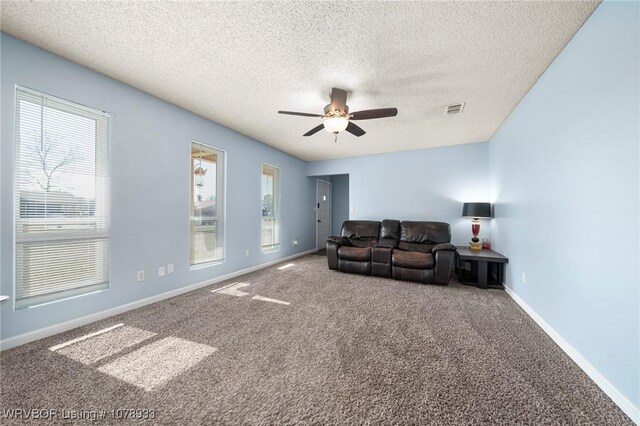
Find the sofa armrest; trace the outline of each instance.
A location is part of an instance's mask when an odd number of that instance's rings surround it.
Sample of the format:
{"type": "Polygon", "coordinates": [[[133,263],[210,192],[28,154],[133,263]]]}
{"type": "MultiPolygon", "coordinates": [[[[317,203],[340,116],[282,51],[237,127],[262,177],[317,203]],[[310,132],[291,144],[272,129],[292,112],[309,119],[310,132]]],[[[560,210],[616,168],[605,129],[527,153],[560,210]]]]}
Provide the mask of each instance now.
{"type": "Polygon", "coordinates": [[[442,244],[438,244],[432,248],[432,253],[436,253],[437,251],[444,250],[455,251],[457,250],[456,246],[448,243],[440,243],[442,244]]]}
{"type": "Polygon", "coordinates": [[[353,245],[350,240],[346,237],[338,236],[330,236],[327,238],[327,242],[336,243],[334,244],[349,246],[353,246],[353,245]]]}
{"type": "Polygon", "coordinates": [[[328,240],[326,244],[326,248],[328,265],[329,269],[336,270],[338,269],[338,250],[341,245],[335,242],[328,240]]]}
{"type": "Polygon", "coordinates": [[[396,248],[396,245],[394,243],[388,242],[384,242],[380,243],[376,243],[374,246],[374,248],[378,248],[391,249],[396,248]]]}
{"type": "Polygon", "coordinates": [[[376,245],[372,249],[372,261],[374,262],[387,264],[391,264],[391,254],[394,246],[376,245]]]}
{"type": "Polygon", "coordinates": [[[389,277],[391,276],[391,254],[394,248],[393,244],[384,243],[380,244],[376,244],[372,249],[372,273],[374,276],[389,277]]]}
{"type": "Polygon", "coordinates": [[[454,261],[455,251],[450,249],[443,249],[435,250],[435,246],[433,251],[434,255],[435,264],[434,273],[434,279],[436,284],[447,285],[449,282],[454,261]]]}

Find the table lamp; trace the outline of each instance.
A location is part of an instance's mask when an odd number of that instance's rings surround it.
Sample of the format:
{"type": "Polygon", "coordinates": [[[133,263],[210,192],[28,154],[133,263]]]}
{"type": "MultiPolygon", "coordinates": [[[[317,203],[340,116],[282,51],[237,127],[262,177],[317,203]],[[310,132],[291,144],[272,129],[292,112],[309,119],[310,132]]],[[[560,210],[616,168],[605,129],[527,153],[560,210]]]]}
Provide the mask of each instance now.
{"type": "Polygon", "coordinates": [[[462,217],[472,217],[472,231],[473,237],[468,245],[471,250],[482,250],[482,245],[478,237],[480,229],[480,218],[491,218],[491,204],[484,202],[473,202],[469,203],[464,203],[463,206],[462,217]]]}

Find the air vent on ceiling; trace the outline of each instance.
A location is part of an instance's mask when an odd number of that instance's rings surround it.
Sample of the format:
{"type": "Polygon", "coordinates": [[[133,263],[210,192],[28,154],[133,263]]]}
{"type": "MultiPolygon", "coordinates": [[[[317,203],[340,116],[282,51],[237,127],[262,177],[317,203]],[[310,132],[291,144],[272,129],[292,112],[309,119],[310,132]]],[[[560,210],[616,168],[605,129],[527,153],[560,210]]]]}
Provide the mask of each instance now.
{"type": "Polygon", "coordinates": [[[448,115],[453,115],[462,113],[465,105],[465,103],[456,103],[458,104],[453,104],[446,106],[445,110],[445,114],[448,115]]]}

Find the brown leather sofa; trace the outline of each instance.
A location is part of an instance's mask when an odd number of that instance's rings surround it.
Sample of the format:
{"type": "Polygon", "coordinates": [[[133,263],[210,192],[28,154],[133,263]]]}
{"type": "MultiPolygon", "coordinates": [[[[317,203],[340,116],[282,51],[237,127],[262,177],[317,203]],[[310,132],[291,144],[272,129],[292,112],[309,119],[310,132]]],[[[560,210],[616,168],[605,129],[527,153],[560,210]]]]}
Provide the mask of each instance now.
{"type": "Polygon", "coordinates": [[[456,247],[450,243],[451,237],[450,225],[444,222],[387,220],[379,221],[347,221],[342,224],[341,237],[329,237],[327,245],[328,268],[345,272],[394,278],[400,280],[414,281],[429,284],[447,285],[450,278],[456,247]]]}

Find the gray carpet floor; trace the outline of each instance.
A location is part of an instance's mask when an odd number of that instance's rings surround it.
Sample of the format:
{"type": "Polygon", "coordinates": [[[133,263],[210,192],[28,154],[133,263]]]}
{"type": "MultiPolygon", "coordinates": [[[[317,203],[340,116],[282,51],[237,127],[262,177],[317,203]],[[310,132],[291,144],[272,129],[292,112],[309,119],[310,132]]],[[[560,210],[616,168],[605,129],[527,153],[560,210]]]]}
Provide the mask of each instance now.
{"type": "MultiPolygon", "coordinates": [[[[502,290],[482,290],[452,282],[447,288],[328,271],[325,256],[310,255],[291,261],[293,265],[283,269],[281,264],[3,352],[0,356],[1,409],[45,408],[58,410],[57,418],[49,423],[89,424],[92,410],[98,412],[99,424],[119,423],[112,410],[125,409],[153,410],[154,419],[129,421],[134,424],[298,424],[551,425],[623,425],[632,423],[606,396],[502,290]],[[232,283],[242,283],[214,292],[232,283]]],[[[20,423],[7,418],[4,410],[0,415],[1,424],[20,423]]]]}

